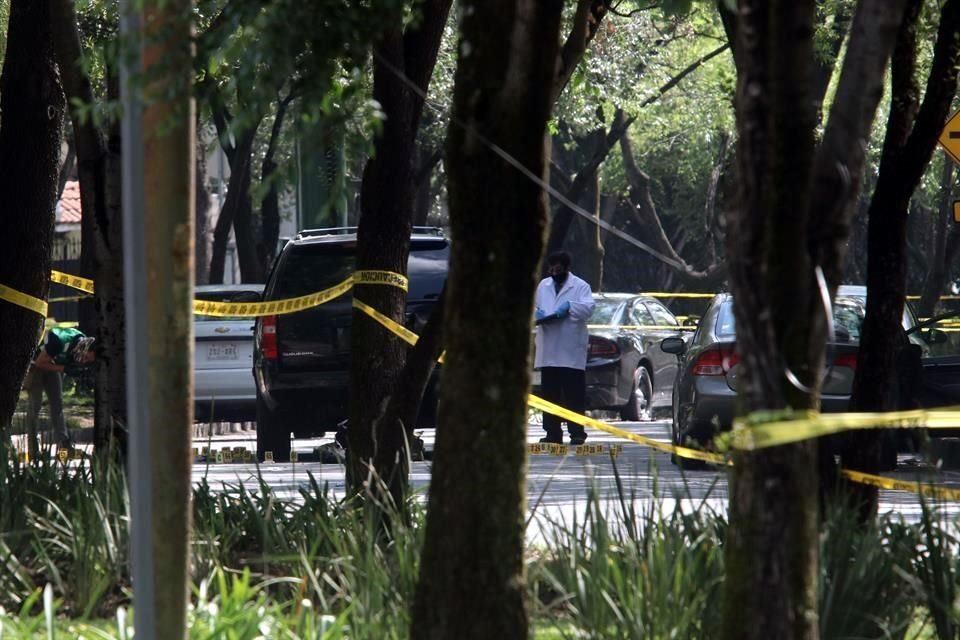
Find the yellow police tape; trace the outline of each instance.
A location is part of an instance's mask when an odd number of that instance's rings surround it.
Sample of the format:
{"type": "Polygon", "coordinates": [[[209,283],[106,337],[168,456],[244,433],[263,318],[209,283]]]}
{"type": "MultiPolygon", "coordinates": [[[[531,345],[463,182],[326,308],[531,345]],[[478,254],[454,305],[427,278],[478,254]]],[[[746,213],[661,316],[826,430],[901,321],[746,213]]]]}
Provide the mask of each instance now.
{"type": "Polygon", "coordinates": [[[362,311],[399,337],[412,346],[415,345],[419,338],[417,334],[385,315],[379,312],[372,307],[355,298],[351,301],[353,307],[362,311]]]}
{"type": "Polygon", "coordinates": [[[89,279],[64,273],[56,270],[52,270],[50,278],[52,282],[66,286],[90,294],[94,294],[94,281],[89,279]]]}
{"type": "Polygon", "coordinates": [[[4,300],[11,303],[39,314],[44,317],[47,315],[48,305],[44,300],[0,284],[0,300],[4,300]]]}
{"type": "MultiPolygon", "coordinates": [[[[557,416],[585,427],[590,427],[610,434],[678,457],[698,460],[716,465],[728,465],[733,463],[722,454],[689,448],[658,441],[641,435],[635,434],[581,414],[576,413],[530,393],[528,397],[528,406],[557,416]]],[[[960,500],[960,490],[929,484],[897,480],[877,475],[842,468],[841,474],[849,480],[890,490],[900,490],[948,500],[960,500]]],[[[419,336],[367,305],[354,298],[354,307],[363,311],[411,345],[417,342],[419,336]]],[[[546,450],[559,456],[566,454],[569,450],[558,447],[546,450]]],[[[528,451],[532,453],[541,452],[541,448],[535,449],[528,447],[528,451]]],[[[886,414],[869,414],[873,420],[886,414]]],[[[923,412],[929,416],[938,412],[923,412]]]]}
{"type": "MultiPolygon", "coordinates": [[[[221,317],[255,317],[269,315],[283,315],[297,312],[321,305],[344,294],[356,285],[383,285],[396,287],[408,291],[408,279],[404,275],[388,271],[376,270],[363,270],[354,273],[342,282],[327,289],[299,297],[265,302],[226,302],[195,300],[193,304],[194,314],[221,317]]],[[[94,282],[88,279],[52,270],[50,278],[53,282],[91,294],[94,293],[94,282]]]]}
{"type": "Polygon", "coordinates": [[[756,412],[750,416],[735,419],[733,426],[733,446],[738,449],[753,450],[799,442],[805,440],[847,431],[881,428],[906,429],[926,428],[931,429],[941,429],[960,428],[960,407],[946,407],[935,409],[921,409],[887,412],[872,412],[824,414],[813,411],[792,410],[788,409],[768,412],[756,412]]]}
{"type": "Polygon", "coordinates": [[[841,469],[841,475],[854,482],[873,486],[884,489],[910,492],[921,495],[946,500],[960,500],[960,489],[956,489],[932,484],[897,480],[886,477],[848,469],[841,469]]]}

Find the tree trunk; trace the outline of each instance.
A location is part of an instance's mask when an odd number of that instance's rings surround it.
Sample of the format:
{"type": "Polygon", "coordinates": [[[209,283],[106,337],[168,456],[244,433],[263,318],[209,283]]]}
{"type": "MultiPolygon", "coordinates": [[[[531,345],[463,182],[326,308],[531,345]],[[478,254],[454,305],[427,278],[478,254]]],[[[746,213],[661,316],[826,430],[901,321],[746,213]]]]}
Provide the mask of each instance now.
{"type": "MultiPolygon", "coordinates": [[[[815,2],[769,3],[765,0],[741,0],[736,25],[724,24],[736,35],[738,200],[728,213],[728,252],[741,367],[738,413],[789,408],[800,410],[818,407],[827,324],[815,269],[822,269],[828,279],[839,272],[852,208],[862,177],[864,151],[881,91],[886,63],[902,14],[902,1],[864,0],[858,7],[835,100],[820,148],[813,147],[818,118],[813,43],[815,2]]],[[[817,609],[818,567],[816,441],[734,454],[726,550],[724,638],[818,638],[817,609]]]]}
{"type": "Polygon", "coordinates": [[[202,139],[198,136],[195,153],[196,157],[196,211],[195,240],[196,245],[195,268],[195,279],[197,284],[207,284],[209,280],[210,256],[210,246],[211,242],[210,233],[210,191],[207,186],[207,168],[205,148],[202,139]]]}
{"type": "Polygon", "coordinates": [[[446,350],[427,526],[411,625],[412,639],[526,639],[528,635],[524,565],[526,420],[526,397],[529,389],[532,303],[544,241],[548,207],[543,188],[504,159],[507,154],[532,174],[546,180],[549,154],[545,127],[551,112],[552,77],[555,71],[562,1],[556,0],[523,1],[493,0],[475,5],[462,19],[460,55],[456,72],[452,124],[448,134],[447,152],[452,231],[456,239],[448,281],[445,335],[446,350]]]}
{"type": "MultiPolygon", "coordinates": [[[[365,167],[362,186],[362,212],[358,227],[357,270],[385,270],[405,274],[412,223],[413,197],[413,150],[423,104],[421,96],[407,85],[408,81],[425,93],[437,58],[441,38],[452,0],[428,0],[421,5],[422,20],[404,34],[401,17],[398,12],[394,25],[384,31],[375,45],[374,62],[374,97],[383,108],[386,118],[372,158],[365,167]],[[406,75],[407,81],[397,75],[397,69],[406,75]]],[[[396,448],[398,439],[383,420],[391,396],[396,393],[406,357],[406,344],[365,314],[355,309],[351,327],[351,350],[352,354],[347,482],[352,491],[379,494],[382,482],[385,497],[405,495],[407,483],[406,464],[401,461],[407,452],[396,448]]],[[[354,296],[402,325],[405,314],[406,293],[394,287],[365,285],[355,287],[354,296]]],[[[402,511],[404,504],[393,505],[402,511]]]]}
{"type": "MultiPolygon", "coordinates": [[[[84,118],[73,108],[71,115],[75,141],[82,213],[82,275],[93,278],[97,284],[93,300],[81,302],[80,327],[88,334],[100,336],[100,356],[96,364],[95,381],[94,441],[96,450],[102,454],[114,445],[112,457],[125,454],[116,448],[115,436],[122,442],[126,441],[113,429],[125,423],[125,399],[117,395],[124,392],[125,384],[117,388],[110,385],[111,376],[108,369],[122,363],[122,350],[114,352],[115,341],[106,337],[117,321],[112,316],[123,314],[122,297],[119,306],[108,304],[107,297],[113,295],[117,284],[122,285],[122,280],[108,284],[111,267],[120,270],[122,262],[119,239],[112,252],[105,240],[111,223],[108,213],[107,174],[107,144],[104,134],[91,118],[84,118]],[[115,353],[121,354],[119,362],[115,353]],[[111,348],[104,347],[110,341],[111,348]]],[[[78,102],[91,106],[95,101],[92,85],[82,65],[83,54],[74,2],[70,0],[54,0],[50,2],[52,25],[59,68],[68,103],[78,102]]]]}
{"type": "MultiPolygon", "coordinates": [[[[767,5],[766,0],[741,3],[737,28],[738,82],[737,99],[739,203],[731,214],[729,261],[737,329],[737,347],[744,365],[738,394],[742,412],[816,407],[821,359],[816,340],[824,335],[822,314],[817,313],[811,260],[806,248],[805,215],[814,147],[815,110],[813,100],[813,2],[767,5]],[[792,371],[808,389],[804,390],[787,382],[784,370],[792,371]]],[[[724,626],[725,638],[817,638],[817,546],[816,475],[811,473],[817,459],[815,441],[750,453],[736,452],[731,479],[724,626]]]]}
{"type": "MultiPolygon", "coordinates": [[[[379,447],[374,462],[374,468],[389,468],[396,464],[398,478],[407,478],[409,471],[409,458],[406,447],[414,441],[416,423],[425,391],[442,351],[443,337],[443,322],[446,293],[444,288],[416,344],[410,350],[395,393],[390,397],[383,419],[383,445],[379,447]],[[391,458],[391,452],[403,452],[395,463],[391,458]]],[[[391,482],[389,488],[394,504],[403,504],[406,491],[406,482],[391,482]]]]}
{"type": "MultiPolygon", "coordinates": [[[[48,293],[65,101],[57,72],[52,39],[49,3],[32,0],[12,0],[7,35],[7,47],[0,79],[0,186],[3,232],[0,236],[0,284],[37,298],[46,299],[48,293]]],[[[10,444],[7,436],[23,379],[43,326],[43,315],[0,299],[0,321],[4,334],[0,347],[0,426],[3,430],[0,448],[10,444]]]]}
{"type": "Polygon", "coordinates": [[[279,192],[273,179],[277,166],[274,159],[280,135],[288,108],[294,97],[294,93],[292,89],[290,94],[279,102],[271,129],[271,133],[261,166],[261,184],[268,184],[268,190],[261,204],[262,235],[258,248],[258,257],[263,275],[268,274],[276,254],[279,241],[280,215],[279,192]]]}
{"type": "Polygon", "coordinates": [[[921,297],[917,305],[917,314],[921,317],[930,317],[934,314],[937,302],[943,293],[950,264],[947,259],[947,249],[948,239],[954,229],[952,205],[954,162],[945,152],[940,182],[938,206],[934,213],[935,219],[935,229],[933,255],[929,263],[923,286],[921,297]]]}
{"type": "MultiPolygon", "coordinates": [[[[98,348],[97,386],[98,392],[95,409],[94,446],[98,458],[102,460],[126,460],[128,448],[126,381],[126,327],[123,260],[122,187],[122,143],[120,122],[118,118],[110,126],[108,132],[105,187],[106,218],[98,227],[96,242],[97,268],[98,348]]],[[[108,99],[119,100],[119,79],[111,68],[108,72],[108,99]]]]}
{"type": "MultiPolygon", "coordinates": [[[[930,160],[957,87],[957,63],[960,58],[960,46],[956,34],[960,26],[960,0],[948,0],[943,9],[927,88],[921,106],[915,79],[917,60],[917,33],[923,1],[913,0],[904,19],[892,59],[892,100],[876,187],[870,204],[868,234],[867,301],[851,401],[852,408],[861,411],[880,411],[893,409],[904,400],[899,397],[895,372],[897,355],[903,345],[901,324],[906,290],[906,228],[909,202],[930,160]]],[[[879,470],[881,443],[879,433],[858,433],[850,437],[851,445],[843,455],[843,465],[868,472],[879,470]]],[[[879,493],[875,487],[856,485],[853,492],[866,516],[875,512],[879,493]]]]}
{"type": "Polygon", "coordinates": [[[230,179],[227,185],[227,197],[220,203],[220,212],[213,230],[213,243],[210,254],[210,283],[222,284],[227,257],[227,243],[230,238],[230,230],[233,229],[240,261],[240,276],[247,282],[263,282],[262,278],[258,280],[248,278],[244,273],[245,255],[247,272],[251,278],[255,269],[249,262],[256,262],[256,251],[252,226],[253,206],[250,200],[250,165],[253,146],[260,124],[259,120],[251,127],[235,132],[236,144],[230,144],[229,125],[221,109],[217,118],[219,105],[211,103],[217,128],[217,137],[230,165],[230,179]]]}

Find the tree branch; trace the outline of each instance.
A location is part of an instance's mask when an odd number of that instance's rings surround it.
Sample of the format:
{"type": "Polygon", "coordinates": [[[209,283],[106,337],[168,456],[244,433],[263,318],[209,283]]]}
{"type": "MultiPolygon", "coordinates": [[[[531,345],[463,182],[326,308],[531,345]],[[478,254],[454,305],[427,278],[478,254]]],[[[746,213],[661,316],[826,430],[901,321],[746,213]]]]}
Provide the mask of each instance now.
{"type": "Polygon", "coordinates": [[[623,158],[625,173],[630,186],[629,197],[637,221],[646,232],[645,236],[656,250],[679,263],[684,268],[680,269],[673,265],[669,266],[686,282],[717,283],[722,280],[724,263],[716,261],[704,270],[698,270],[692,267],[678,254],[663,228],[649,189],[651,180],[648,175],[639,169],[635,161],[629,136],[624,135],[619,140],[623,158]]]}
{"type": "Polygon", "coordinates": [[[884,73],[903,17],[905,0],[863,0],[858,6],[854,17],[848,46],[838,87],[822,142],[816,153],[813,176],[813,191],[809,229],[810,252],[815,264],[822,266],[831,290],[835,290],[841,279],[844,254],[853,214],[853,206],[859,194],[866,149],[877,106],[883,91],[884,73]]]}
{"type": "Polygon", "coordinates": [[[653,103],[662,97],[667,91],[676,86],[685,78],[711,59],[719,55],[730,48],[729,43],[725,43],[691,63],[661,86],[654,95],[647,98],[641,103],[640,107],[646,107],[653,103]]]}
{"type": "Polygon", "coordinates": [[[555,103],[568,83],[581,59],[585,54],[587,47],[595,36],[603,19],[611,6],[609,0],[579,0],[572,27],[560,51],[558,63],[558,69],[551,95],[551,102],[555,103]]]}

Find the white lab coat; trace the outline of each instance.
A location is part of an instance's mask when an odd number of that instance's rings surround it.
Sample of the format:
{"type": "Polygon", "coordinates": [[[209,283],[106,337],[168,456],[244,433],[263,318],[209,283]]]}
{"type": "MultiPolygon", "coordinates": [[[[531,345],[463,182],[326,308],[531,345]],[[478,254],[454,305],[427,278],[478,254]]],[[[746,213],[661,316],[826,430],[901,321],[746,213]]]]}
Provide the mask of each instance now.
{"type": "Polygon", "coordinates": [[[566,301],[570,303],[570,314],[564,318],[545,323],[537,326],[535,345],[535,368],[550,367],[561,367],[584,370],[586,366],[588,343],[587,323],[593,312],[595,305],[589,283],[570,273],[559,292],[555,291],[554,281],[550,276],[542,280],[537,287],[535,298],[535,306],[548,314],[554,313],[558,306],[566,301]]]}

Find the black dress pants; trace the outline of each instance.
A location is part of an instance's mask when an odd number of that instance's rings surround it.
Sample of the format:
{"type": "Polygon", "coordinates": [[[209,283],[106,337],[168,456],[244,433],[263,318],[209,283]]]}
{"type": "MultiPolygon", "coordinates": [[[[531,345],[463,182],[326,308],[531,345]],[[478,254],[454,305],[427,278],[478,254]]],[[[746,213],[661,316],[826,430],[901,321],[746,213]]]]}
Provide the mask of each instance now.
{"type": "MultiPolygon", "coordinates": [[[[563,367],[542,367],[541,372],[541,388],[544,399],[579,414],[583,414],[585,410],[585,371],[581,369],[575,369],[563,367]]],[[[545,412],[543,418],[543,426],[549,439],[558,442],[562,440],[561,418],[545,412]]],[[[581,425],[568,421],[567,428],[571,439],[584,439],[586,435],[584,429],[581,425]]]]}

